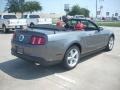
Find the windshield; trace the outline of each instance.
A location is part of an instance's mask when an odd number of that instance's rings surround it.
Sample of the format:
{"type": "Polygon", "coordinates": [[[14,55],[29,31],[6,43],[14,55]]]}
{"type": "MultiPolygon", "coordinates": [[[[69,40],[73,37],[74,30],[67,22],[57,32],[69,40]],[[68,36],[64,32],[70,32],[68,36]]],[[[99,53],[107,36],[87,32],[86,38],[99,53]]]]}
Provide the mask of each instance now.
{"type": "Polygon", "coordinates": [[[6,19],[16,19],[17,18],[16,15],[4,15],[3,18],[6,19]]]}
{"type": "Polygon", "coordinates": [[[30,18],[40,18],[40,16],[38,15],[30,15],[30,18]]]}

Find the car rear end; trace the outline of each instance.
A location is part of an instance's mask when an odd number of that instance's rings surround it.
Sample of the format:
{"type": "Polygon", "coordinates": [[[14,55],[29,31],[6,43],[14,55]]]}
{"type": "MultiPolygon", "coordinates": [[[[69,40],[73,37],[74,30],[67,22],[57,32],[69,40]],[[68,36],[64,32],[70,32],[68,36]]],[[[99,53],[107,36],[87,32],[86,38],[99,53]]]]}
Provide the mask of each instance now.
{"type": "Polygon", "coordinates": [[[11,29],[17,29],[26,28],[27,26],[27,21],[24,19],[9,19],[8,24],[8,28],[11,29]]]}
{"type": "Polygon", "coordinates": [[[17,19],[16,15],[12,14],[8,15],[10,14],[5,14],[4,16],[3,14],[4,23],[6,28],[9,29],[13,29],[18,28],[16,29],[21,28],[25,27],[26,29],[27,23],[28,22],[24,19],[17,19]]]}
{"type": "Polygon", "coordinates": [[[12,46],[11,51],[12,55],[13,55],[28,61],[34,61],[32,62],[40,63],[42,65],[49,65],[59,62],[55,60],[57,60],[59,56],[56,56],[56,52],[54,52],[55,50],[53,49],[54,47],[50,41],[48,41],[48,37],[47,34],[46,34],[39,32],[31,31],[29,30],[25,31],[21,30],[17,30],[14,34],[11,43],[12,41],[12,46]]]}
{"type": "Polygon", "coordinates": [[[52,19],[50,18],[38,18],[37,21],[38,25],[43,24],[52,24],[52,19]]]}

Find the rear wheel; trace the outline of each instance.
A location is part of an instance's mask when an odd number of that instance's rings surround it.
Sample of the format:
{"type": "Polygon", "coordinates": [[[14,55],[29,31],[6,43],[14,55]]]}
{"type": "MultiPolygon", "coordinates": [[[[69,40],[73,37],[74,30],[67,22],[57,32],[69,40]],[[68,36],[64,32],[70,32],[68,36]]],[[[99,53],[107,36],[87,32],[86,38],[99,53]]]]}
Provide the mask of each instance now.
{"type": "Polygon", "coordinates": [[[6,27],[7,26],[2,26],[3,32],[6,33],[9,31],[6,27]]]}
{"type": "Polygon", "coordinates": [[[76,67],[76,65],[77,65],[80,58],[80,51],[78,47],[77,46],[73,46],[69,48],[66,52],[64,58],[63,64],[66,69],[74,69],[72,68],[76,67]]]}
{"type": "Polygon", "coordinates": [[[106,47],[107,52],[108,51],[111,51],[113,49],[114,43],[114,37],[112,35],[109,39],[109,41],[106,47]]]}

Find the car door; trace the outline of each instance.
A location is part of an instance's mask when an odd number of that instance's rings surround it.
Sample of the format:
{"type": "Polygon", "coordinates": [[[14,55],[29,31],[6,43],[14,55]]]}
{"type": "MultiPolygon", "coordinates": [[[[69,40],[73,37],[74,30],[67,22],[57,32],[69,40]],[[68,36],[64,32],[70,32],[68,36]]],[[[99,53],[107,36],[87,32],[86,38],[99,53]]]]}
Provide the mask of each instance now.
{"type": "Polygon", "coordinates": [[[85,26],[85,37],[84,38],[85,42],[86,52],[88,52],[93,51],[102,47],[103,47],[105,42],[104,43],[105,39],[104,41],[104,34],[103,36],[102,31],[100,31],[97,25],[92,22],[88,20],[83,20],[81,21],[85,26]]]}
{"type": "Polygon", "coordinates": [[[67,23],[70,29],[74,29],[75,24],[79,21],[76,19],[72,19],[67,22],[67,23]]]}

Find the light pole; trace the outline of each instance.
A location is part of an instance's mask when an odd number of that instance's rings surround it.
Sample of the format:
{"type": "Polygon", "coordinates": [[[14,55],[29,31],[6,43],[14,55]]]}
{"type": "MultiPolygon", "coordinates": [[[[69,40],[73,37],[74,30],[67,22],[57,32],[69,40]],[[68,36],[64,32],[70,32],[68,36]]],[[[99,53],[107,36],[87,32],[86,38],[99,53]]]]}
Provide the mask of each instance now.
{"type": "Polygon", "coordinates": [[[64,11],[66,12],[66,16],[67,15],[70,9],[69,4],[64,4],[64,11]]]}
{"type": "MultiPolygon", "coordinates": [[[[0,14],[2,11],[2,5],[0,5],[0,14]]],[[[1,0],[1,4],[3,4],[2,1],[3,0],[1,0]]]]}
{"type": "Polygon", "coordinates": [[[98,1],[96,0],[96,19],[97,17],[97,11],[98,5],[98,1]]]}

